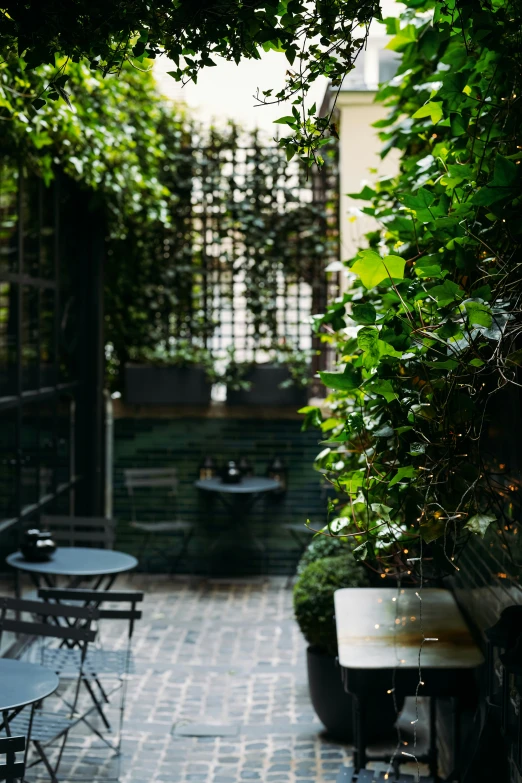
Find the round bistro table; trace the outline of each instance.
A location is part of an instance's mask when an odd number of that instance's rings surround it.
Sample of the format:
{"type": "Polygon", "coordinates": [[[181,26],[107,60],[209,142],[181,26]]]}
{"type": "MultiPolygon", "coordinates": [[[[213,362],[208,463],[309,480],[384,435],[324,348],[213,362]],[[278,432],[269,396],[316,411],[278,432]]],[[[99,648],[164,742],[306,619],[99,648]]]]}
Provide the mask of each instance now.
{"type": "Polygon", "coordinates": [[[253,495],[255,497],[261,493],[277,491],[281,489],[281,485],[274,479],[259,477],[247,477],[242,479],[239,483],[229,484],[225,483],[219,478],[202,479],[195,482],[195,486],[201,490],[232,495],[253,495]]]}
{"type": "MultiPolygon", "coordinates": [[[[226,532],[232,533],[235,541],[249,539],[256,549],[264,556],[266,552],[264,544],[252,533],[247,524],[247,515],[262,494],[280,491],[281,487],[280,483],[274,479],[262,477],[247,477],[234,484],[227,484],[219,478],[202,479],[195,481],[194,486],[204,492],[213,493],[230,513],[231,530],[226,532]]],[[[222,541],[222,536],[215,536],[209,551],[213,553],[222,541]]]]}
{"type": "MultiPolygon", "coordinates": [[[[10,733],[9,724],[24,708],[31,705],[33,711],[38,703],[56,691],[59,684],[59,679],[53,671],[39,665],[13,659],[0,658],[0,731],[5,731],[9,737],[10,733]]],[[[26,737],[26,754],[29,745],[30,735],[26,737]]],[[[28,725],[32,726],[32,715],[28,725]]]]}
{"type": "Polygon", "coordinates": [[[72,587],[77,586],[86,579],[95,578],[95,583],[93,589],[109,590],[119,574],[133,570],[139,564],[136,558],[125,553],[113,550],[83,547],[59,547],[48,561],[34,562],[26,560],[20,551],[13,553],[6,558],[6,563],[19,571],[28,573],[36,587],[41,587],[42,583],[49,587],[56,587],[57,577],[66,577],[68,581],[67,586],[72,587]]]}

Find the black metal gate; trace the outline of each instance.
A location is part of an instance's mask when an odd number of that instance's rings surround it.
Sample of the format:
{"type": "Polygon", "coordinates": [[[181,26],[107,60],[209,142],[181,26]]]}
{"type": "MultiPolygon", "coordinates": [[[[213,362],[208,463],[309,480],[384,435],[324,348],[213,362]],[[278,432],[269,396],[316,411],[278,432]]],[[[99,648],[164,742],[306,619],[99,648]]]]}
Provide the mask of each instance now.
{"type": "Polygon", "coordinates": [[[60,176],[47,187],[41,179],[24,176],[21,168],[4,159],[0,164],[0,531],[18,531],[37,519],[40,512],[99,513],[102,507],[103,450],[102,393],[103,374],[102,305],[103,222],[98,214],[89,212],[88,197],[60,176]]]}

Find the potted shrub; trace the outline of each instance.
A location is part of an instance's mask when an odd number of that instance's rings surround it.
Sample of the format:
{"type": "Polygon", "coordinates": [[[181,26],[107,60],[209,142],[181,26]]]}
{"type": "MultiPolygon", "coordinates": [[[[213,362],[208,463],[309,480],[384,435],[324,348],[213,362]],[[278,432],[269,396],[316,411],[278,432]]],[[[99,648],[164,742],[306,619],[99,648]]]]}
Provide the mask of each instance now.
{"type": "MultiPolygon", "coordinates": [[[[331,735],[346,742],[352,740],[352,697],[344,690],[337,658],[338,653],[334,609],[334,592],[339,588],[368,586],[369,582],[365,570],[354,558],[348,545],[337,540],[321,536],[314,540],[303,558],[298,578],[294,588],[294,610],[296,619],[308,644],[307,659],[308,680],[311,700],[316,713],[331,735]],[[315,558],[323,550],[338,551],[334,556],[315,558]],[[325,544],[321,539],[330,543],[325,544]]],[[[379,738],[391,732],[396,717],[392,701],[379,696],[379,700],[369,704],[367,732],[371,739],[379,738]]],[[[382,694],[389,687],[389,683],[383,681],[382,694]]]]}
{"type": "Polygon", "coordinates": [[[308,388],[310,381],[310,365],[308,357],[305,352],[292,351],[279,348],[274,352],[270,361],[259,363],[236,362],[232,355],[226,374],[227,394],[227,404],[233,406],[291,406],[298,409],[308,402],[308,388]]]}
{"type": "Polygon", "coordinates": [[[167,406],[184,405],[201,406],[210,404],[212,383],[216,380],[216,374],[210,353],[204,348],[194,345],[187,341],[179,341],[168,350],[158,349],[149,352],[145,351],[135,361],[125,365],[125,377],[124,398],[127,403],[141,405],[163,405],[167,406]]]}

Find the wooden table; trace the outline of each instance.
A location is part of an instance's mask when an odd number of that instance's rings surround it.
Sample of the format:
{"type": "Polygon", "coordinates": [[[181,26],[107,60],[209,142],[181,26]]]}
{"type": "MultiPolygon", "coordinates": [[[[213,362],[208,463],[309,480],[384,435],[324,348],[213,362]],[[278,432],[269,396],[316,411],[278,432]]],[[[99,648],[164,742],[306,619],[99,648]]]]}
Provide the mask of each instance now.
{"type": "Polygon", "coordinates": [[[365,730],[365,697],[380,688],[383,698],[391,698],[386,691],[392,689],[392,677],[398,694],[406,696],[415,695],[419,682],[419,651],[423,685],[419,687],[419,696],[430,696],[430,751],[428,759],[431,773],[436,779],[437,773],[435,722],[436,697],[448,697],[453,699],[454,709],[453,721],[455,743],[458,743],[458,697],[466,680],[465,673],[476,669],[484,660],[459,610],[452,593],[446,590],[429,588],[418,591],[414,588],[348,588],[335,591],[334,599],[340,665],[344,669],[346,686],[353,695],[355,742],[354,762],[357,770],[365,766],[367,760],[365,730]]]}

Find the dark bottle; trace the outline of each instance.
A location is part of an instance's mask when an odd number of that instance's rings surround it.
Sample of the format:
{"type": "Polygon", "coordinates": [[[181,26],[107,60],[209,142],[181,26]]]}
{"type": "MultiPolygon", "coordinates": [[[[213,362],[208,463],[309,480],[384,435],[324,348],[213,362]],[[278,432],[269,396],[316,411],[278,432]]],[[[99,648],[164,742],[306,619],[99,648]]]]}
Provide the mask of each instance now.
{"type": "Polygon", "coordinates": [[[56,550],[56,545],[52,538],[52,534],[47,531],[41,531],[37,529],[29,529],[26,532],[21,543],[21,551],[25,559],[32,562],[42,562],[50,559],[56,550]]]}
{"type": "Polygon", "coordinates": [[[241,472],[238,467],[234,460],[228,461],[223,473],[222,477],[223,483],[230,484],[237,484],[241,482],[242,477],[241,472]]]}

